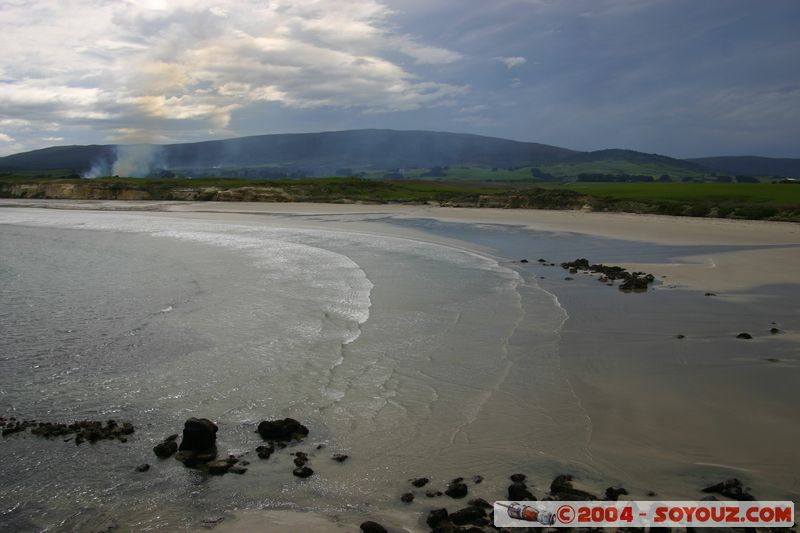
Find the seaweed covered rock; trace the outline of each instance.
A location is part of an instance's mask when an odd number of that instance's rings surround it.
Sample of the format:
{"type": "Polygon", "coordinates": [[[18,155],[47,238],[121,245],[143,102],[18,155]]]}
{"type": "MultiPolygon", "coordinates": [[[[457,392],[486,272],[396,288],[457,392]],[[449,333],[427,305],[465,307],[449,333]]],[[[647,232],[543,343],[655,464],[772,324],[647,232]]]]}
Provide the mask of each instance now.
{"type": "Polygon", "coordinates": [[[117,440],[121,442],[127,442],[127,437],[135,432],[134,426],[128,422],[118,423],[113,419],[108,421],[84,420],[71,423],[44,422],[33,420],[23,420],[12,417],[0,417],[1,435],[5,437],[30,430],[30,434],[47,439],[75,435],[75,444],[80,444],[87,441],[93,444],[101,440],[117,440]]]}
{"type": "Polygon", "coordinates": [[[562,267],[572,273],[576,273],[582,271],[601,275],[600,281],[612,281],[620,280],[619,290],[623,292],[646,292],[651,284],[655,281],[655,277],[651,274],[640,272],[629,272],[623,267],[613,265],[595,264],[591,264],[586,258],[580,258],[573,261],[560,263],[562,267]]]}

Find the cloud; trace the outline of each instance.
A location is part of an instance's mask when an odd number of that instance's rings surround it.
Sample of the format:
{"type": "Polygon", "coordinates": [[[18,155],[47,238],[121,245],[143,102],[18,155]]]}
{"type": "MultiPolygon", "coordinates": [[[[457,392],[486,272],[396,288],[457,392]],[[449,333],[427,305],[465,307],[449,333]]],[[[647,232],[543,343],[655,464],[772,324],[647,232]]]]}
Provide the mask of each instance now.
{"type": "Polygon", "coordinates": [[[168,2],[136,0],[113,2],[86,0],[66,3],[36,0],[5,5],[0,11],[0,49],[0,120],[27,122],[29,128],[52,124],[101,129],[110,137],[146,142],[170,130],[174,136],[203,130],[230,131],[232,118],[263,102],[294,109],[341,108],[370,113],[398,112],[448,104],[466,91],[466,86],[427,78],[403,65],[402,57],[418,65],[450,64],[461,59],[460,53],[427,44],[411,34],[396,32],[390,23],[393,11],[377,0],[306,0],[278,1],[246,0],[222,6],[218,0],[175,0],[168,2]]]}
{"type": "Polygon", "coordinates": [[[0,133],[0,142],[4,142],[8,143],[13,142],[16,140],[14,138],[8,135],[1,132],[0,133]]]}
{"type": "Polygon", "coordinates": [[[508,69],[512,69],[518,66],[524,65],[527,61],[526,57],[516,56],[501,56],[492,58],[505,64],[508,69]]]}

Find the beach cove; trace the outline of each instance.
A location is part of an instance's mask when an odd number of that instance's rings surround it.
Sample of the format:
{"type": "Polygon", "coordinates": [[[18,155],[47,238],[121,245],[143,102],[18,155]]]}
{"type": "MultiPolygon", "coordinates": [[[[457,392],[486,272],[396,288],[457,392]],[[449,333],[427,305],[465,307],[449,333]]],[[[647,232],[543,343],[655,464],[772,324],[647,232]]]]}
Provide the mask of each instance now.
{"type": "Polygon", "coordinates": [[[248,530],[255,523],[277,531],[304,521],[346,532],[368,517],[404,531],[423,531],[428,509],[464,506],[445,496],[429,498],[407,480],[424,475],[440,490],[453,478],[464,476],[473,495],[490,501],[505,497],[509,474],[524,472],[533,493],[542,498],[555,475],[570,473],[582,488],[601,495],[607,486],[624,486],[632,498],[699,499],[703,487],[731,477],[740,478],[758,499],[798,499],[800,374],[797,260],[800,256],[800,228],[798,224],[555,211],[440,208],[431,206],[154,202],[3,201],[0,213],[4,268],[4,363],[20,370],[15,379],[2,382],[2,410],[28,418],[113,417],[132,421],[138,429],[132,442],[83,447],[16,434],[3,442],[1,523],[20,531],[88,529],[112,520],[123,530],[248,530]],[[212,418],[220,427],[221,449],[250,458],[245,475],[205,478],[172,460],[158,462],[149,449],[193,415],[212,418]],[[292,478],[288,453],[258,462],[254,426],[260,419],[291,416],[306,423],[312,432],[296,449],[310,453],[316,474],[307,480],[292,478]],[[583,272],[571,274],[558,265],[581,257],[654,274],[657,281],[645,294],[626,294],[583,272]],[[40,286],[41,277],[60,273],[82,286],[40,286]],[[112,272],[99,284],[91,283],[94,264],[112,272]],[[57,483],[42,483],[45,467],[62,473],[57,483]],[[417,498],[410,504],[400,502],[400,494],[414,490],[417,498]],[[329,459],[337,451],[351,456],[341,465],[329,459]],[[142,461],[153,464],[148,473],[133,472],[142,461]],[[79,351],[84,359],[64,363],[79,351]]]}

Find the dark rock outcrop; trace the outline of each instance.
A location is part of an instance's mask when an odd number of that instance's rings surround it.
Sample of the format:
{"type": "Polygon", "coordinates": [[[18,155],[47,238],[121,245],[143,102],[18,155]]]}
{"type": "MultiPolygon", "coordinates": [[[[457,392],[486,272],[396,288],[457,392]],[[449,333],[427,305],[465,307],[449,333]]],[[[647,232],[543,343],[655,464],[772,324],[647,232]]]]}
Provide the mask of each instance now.
{"type": "Polygon", "coordinates": [[[425,486],[429,481],[429,479],[424,477],[419,477],[421,478],[416,478],[411,481],[411,484],[415,487],[419,488],[425,486]]]}
{"type": "Polygon", "coordinates": [[[743,339],[748,340],[753,338],[751,334],[744,332],[740,333],[735,337],[738,339],[743,339]]]}
{"type": "Polygon", "coordinates": [[[349,458],[349,456],[345,454],[341,454],[337,453],[338,454],[334,454],[331,458],[335,461],[341,463],[345,461],[349,458]]]}
{"type": "Polygon", "coordinates": [[[477,525],[482,525],[486,524],[486,513],[484,509],[480,507],[469,506],[450,514],[449,518],[452,523],[459,526],[470,524],[477,525]]]}
{"type": "Polygon", "coordinates": [[[173,435],[169,436],[159,443],[154,446],[153,451],[156,456],[162,459],[168,458],[174,454],[178,451],[178,445],[176,441],[178,436],[177,433],[173,435]]]}
{"type": "Polygon", "coordinates": [[[536,499],[533,495],[528,489],[525,483],[521,482],[516,482],[511,484],[508,488],[508,499],[514,501],[533,501],[536,499]]]}
{"type": "Polygon", "coordinates": [[[606,500],[613,501],[618,501],[619,496],[623,495],[627,495],[628,493],[626,489],[622,487],[608,487],[605,491],[606,500]]]}
{"type": "Polygon", "coordinates": [[[407,503],[411,503],[414,499],[415,498],[413,493],[408,492],[403,494],[402,494],[400,498],[402,502],[407,503]]]}
{"type": "Polygon", "coordinates": [[[307,478],[314,474],[314,471],[310,467],[306,466],[302,466],[294,469],[292,472],[294,476],[302,478],[307,478]]]}
{"type": "Polygon", "coordinates": [[[208,419],[189,418],[185,421],[182,438],[178,451],[205,451],[215,446],[218,427],[208,419]]]}
{"type": "Polygon", "coordinates": [[[183,462],[188,466],[200,463],[207,463],[216,459],[217,455],[216,438],[218,427],[214,423],[207,419],[190,418],[185,421],[182,438],[175,458],[183,462]]]}
{"type": "Polygon", "coordinates": [[[117,440],[121,442],[127,442],[127,437],[135,432],[133,425],[128,422],[118,423],[113,419],[105,422],[89,420],[78,421],[68,424],[64,423],[42,422],[34,420],[23,420],[12,417],[0,417],[0,433],[4,437],[29,430],[32,435],[48,439],[67,436],[74,434],[77,445],[87,441],[93,444],[101,440],[117,440]]]}
{"type": "Polygon", "coordinates": [[[375,522],[371,521],[364,521],[360,526],[361,531],[364,533],[388,533],[385,527],[375,522]]]}
{"type": "Polygon", "coordinates": [[[446,495],[452,497],[450,498],[458,499],[462,498],[466,496],[468,492],[468,486],[461,481],[455,480],[450,483],[445,491],[446,495]]]}
{"type": "Polygon", "coordinates": [[[574,488],[572,484],[572,476],[568,475],[559,475],[552,481],[550,489],[550,494],[558,500],[567,501],[577,501],[598,500],[598,497],[587,492],[574,488]]]}
{"type": "Polygon", "coordinates": [[[441,524],[444,522],[449,522],[449,516],[447,510],[444,508],[431,510],[428,514],[426,521],[427,525],[433,529],[437,528],[441,524]]]}
{"type": "Polygon", "coordinates": [[[290,418],[286,418],[281,420],[263,421],[259,423],[257,431],[264,440],[286,441],[297,440],[301,440],[309,434],[308,428],[296,420],[290,418]]]}
{"type": "Polygon", "coordinates": [[[586,258],[580,258],[573,261],[560,263],[563,268],[574,274],[580,271],[601,275],[601,281],[612,281],[620,280],[619,290],[623,292],[646,292],[651,284],[655,281],[655,277],[651,274],[640,272],[628,272],[624,267],[600,264],[591,264],[586,258]]]}
{"type": "Polygon", "coordinates": [[[470,500],[467,504],[473,507],[477,507],[487,509],[492,509],[494,506],[482,498],[476,498],[470,500]]]}
{"type": "Polygon", "coordinates": [[[703,492],[708,493],[715,493],[733,499],[740,501],[753,501],[755,499],[743,485],[739,479],[735,478],[731,478],[711,486],[702,489],[703,492]]]}
{"type": "Polygon", "coordinates": [[[275,448],[273,444],[269,443],[270,444],[258,446],[255,451],[256,451],[257,455],[260,459],[269,459],[272,453],[274,453],[275,448]]]}

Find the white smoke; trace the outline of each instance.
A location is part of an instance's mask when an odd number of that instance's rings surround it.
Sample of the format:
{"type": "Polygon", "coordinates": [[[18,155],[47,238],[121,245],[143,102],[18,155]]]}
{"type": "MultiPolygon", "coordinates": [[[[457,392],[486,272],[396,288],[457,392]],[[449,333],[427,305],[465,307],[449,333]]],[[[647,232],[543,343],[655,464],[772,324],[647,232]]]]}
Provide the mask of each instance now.
{"type": "Polygon", "coordinates": [[[81,176],[81,178],[86,179],[93,179],[101,177],[110,175],[111,166],[107,160],[101,159],[93,162],[89,170],[85,171],[81,176]]]}
{"type": "Polygon", "coordinates": [[[156,168],[163,167],[164,153],[163,147],[155,145],[143,144],[139,145],[120,145],[116,147],[116,159],[113,164],[112,169],[113,175],[123,177],[148,177],[156,168]]]}
{"type": "Polygon", "coordinates": [[[92,179],[109,176],[130,177],[147,177],[152,175],[159,169],[164,167],[165,155],[163,146],[147,144],[139,144],[135,145],[118,145],[114,147],[113,160],[103,156],[93,161],[90,168],[80,176],[85,179],[92,179]]]}

